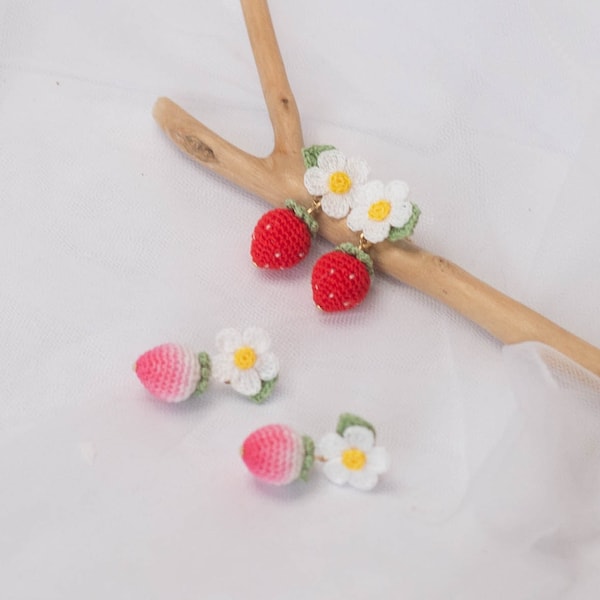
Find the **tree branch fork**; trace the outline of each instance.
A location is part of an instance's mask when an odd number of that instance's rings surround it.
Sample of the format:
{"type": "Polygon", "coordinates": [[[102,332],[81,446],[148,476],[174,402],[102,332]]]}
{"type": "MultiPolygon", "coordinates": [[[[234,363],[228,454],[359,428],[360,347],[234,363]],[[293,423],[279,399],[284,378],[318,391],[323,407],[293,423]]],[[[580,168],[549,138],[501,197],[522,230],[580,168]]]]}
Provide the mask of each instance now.
{"type": "MultiPolygon", "coordinates": [[[[314,199],[303,186],[304,164],[301,151],[304,145],[299,111],[289,84],[275,35],[266,0],[241,0],[246,25],[274,135],[274,149],[268,157],[260,158],[249,154],[221,137],[166,97],[158,98],[153,110],[154,118],[171,140],[184,152],[203,166],[277,207],[283,207],[286,198],[292,198],[309,209],[314,199]]],[[[527,341],[538,341],[555,348],[595,374],[600,376],[600,350],[557,325],[531,309],[496,290],[442,257],[431,254],[408,241],[375,244],[370,251],[376,268],[449,306],[490,333],[503,343],[509,344],[527,341]]],[[[359,236],[347,228],[343,220],[334,220],[321,213],[319,217],[319,234],[335,245],[344,242],[358,243],[359,236]]]]}

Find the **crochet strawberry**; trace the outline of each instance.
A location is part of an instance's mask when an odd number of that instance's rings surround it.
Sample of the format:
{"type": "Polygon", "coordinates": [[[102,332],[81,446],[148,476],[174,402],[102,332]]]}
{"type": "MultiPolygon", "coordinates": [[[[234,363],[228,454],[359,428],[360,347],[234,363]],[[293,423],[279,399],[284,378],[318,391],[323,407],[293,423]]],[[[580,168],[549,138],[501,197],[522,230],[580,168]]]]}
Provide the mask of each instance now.
{"type": "Polygon", "coordinates": [[[195,394],[203,392],[206,388],[210,374],[210,357],[204,352],[198,354],[178,344],[168,343],[156,347],[146,352],[139,357],[134,366],[135,371],[142,384],[152,395],[161,400],[172,403],[183,401],[195,394]]]}
{"type": "Polygon", "coordinates": [[[268,269],[285,269],[293,266],[300,262],[309,252],[312,237],[319,227],[313,217],[302,207],[292,200],[287,200],[285,208],[273,209],[262,216],[256,225],[252,236],[251,249],[252,260],[257,267],[268,269]]]}
{"type": "Polygon", "coordinates": [[[288,426],[275,424],[263,427],[250,434],[244,442],[241,451],[242,459],[251,473],[258,478],[269,483],[277,485],[284,485],[290,483],[299,478],[306,479],[309,471],[314,461],[314,443],[310,437],[300,435],[288,426]]]}
{"type": "Polygon", "coordinates": [[[325,312],[335,312],[350,309],[363,301],[369,291],[371,276],[373,272],[372,260],[366,252],[351,244],[343,244],[334,250],[320,257],[313,267],[312,280],[313,298],[316,305],[325,312]]]}

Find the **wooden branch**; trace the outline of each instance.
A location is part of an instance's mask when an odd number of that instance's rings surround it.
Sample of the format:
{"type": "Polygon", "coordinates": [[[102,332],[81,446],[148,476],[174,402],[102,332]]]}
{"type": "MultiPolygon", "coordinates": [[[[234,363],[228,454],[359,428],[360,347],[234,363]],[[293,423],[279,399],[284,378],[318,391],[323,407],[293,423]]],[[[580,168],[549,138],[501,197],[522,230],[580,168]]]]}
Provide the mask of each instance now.
{"type": "MultiPolygon", "coordinates": [[[[303,143],[299,113],[287,77],[273,28],[266,0],[240,0],[250,40],[274,134],[274,149],[268,157],[260,158],[248,154],[220,137],[168,99],[162,97],[156,102],[153,113],[156,120],[177,146],[205,167],[266,200],[273,206],[282,207],[286,198],[292,198],[309,208],[313,200],[303,185],[304,166],[301,154],[303,143]]],[[[437,299],[476,323],[504,343],[509,344],[527,341],[539,341],[555,348],[594,373],[600,376],[600,350],[565,330],[539,314],[482,282],[446,259],[431,254],[407,241],[393,243],[386,242],[373,246],[370,252],[377,269],[437,299]]],[[[350,241],[357,244],[358,236],[347,228],[344,223],[319,214],[320,234],[334,244],[350,241]]]]}
{"type": "Polygon", "coordinates": [[[250,40],[274,134],[274,151],[267,157],[261,159],[245,153],[216,134],[167,98],[159,98],[154,107],[153,116],[176,145],[204,166],[241,187],[265,199],[274,205],[283,205],[285,198],[294,198],[310,207],[312,199],[303,186],[304,165],[301,153],[303,141],[299,112],[285,70],[275,35],[266,0],[241,0],[242,7],[250,40]]]}
{"type": "MultiPolygon", "coordinates": [[[[296,156],[299,161],[301,157],[300,151],[304,145],[299,112],[287,76],[275,34],[266,0],[241,0],[245,21],[265,100],[274,132],[274,154],[285,153],[296,156]]],[[[301,162],[302,171],[305,170],[301,162]]]]}

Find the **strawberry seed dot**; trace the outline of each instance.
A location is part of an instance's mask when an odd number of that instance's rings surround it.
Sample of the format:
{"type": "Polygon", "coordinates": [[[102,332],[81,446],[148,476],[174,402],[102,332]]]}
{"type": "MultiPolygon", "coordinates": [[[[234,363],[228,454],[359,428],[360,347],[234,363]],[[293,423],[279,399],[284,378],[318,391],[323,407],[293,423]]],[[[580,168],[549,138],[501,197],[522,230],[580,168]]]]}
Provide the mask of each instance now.
{"type": "Polygon", "coordinates": [[[328,297],[330,298],[334,298],[334,293],[330,293],[328,297]]]}
{"type": "Polygon", "coordinates": [[[354,273],[352,273],[349,275],[349,279],[355,279],[355,277],[356,277],[354,273]]]}

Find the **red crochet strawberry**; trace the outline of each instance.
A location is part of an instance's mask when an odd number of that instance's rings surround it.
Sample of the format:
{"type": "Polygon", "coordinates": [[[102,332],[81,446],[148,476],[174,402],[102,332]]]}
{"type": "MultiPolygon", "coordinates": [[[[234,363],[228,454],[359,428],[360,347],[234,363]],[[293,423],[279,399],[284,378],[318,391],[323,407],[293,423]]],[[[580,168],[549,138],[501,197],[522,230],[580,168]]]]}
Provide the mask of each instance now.
{"type": "Polygon", "coordinates": [[[350,309],[363,301],[369,291],[371,278],[373,271],[372,261],[368,254],[359,248],[350,244],[342,244],[335,250],[320,257],[313,267],[312,277],[313,299],[317,306],[325,312],[335,312],[350,309]]]}
{"type": "Polygon", "coordinates": [[[318,225],[308,211],[292,200],[286,200],[286,208],[275,209],[268,212],[260,218],[253,232],[251,246],[251,254],[254,264],[260,268],[273,269],[285,269],[293,266],[300,262],[308,253],[311,245],[311,238],[317,231],[318,225]]]}

